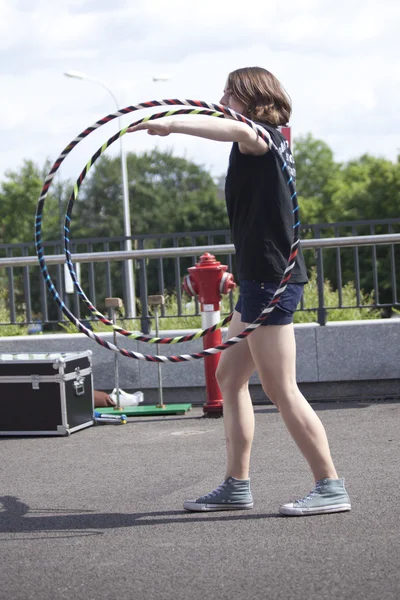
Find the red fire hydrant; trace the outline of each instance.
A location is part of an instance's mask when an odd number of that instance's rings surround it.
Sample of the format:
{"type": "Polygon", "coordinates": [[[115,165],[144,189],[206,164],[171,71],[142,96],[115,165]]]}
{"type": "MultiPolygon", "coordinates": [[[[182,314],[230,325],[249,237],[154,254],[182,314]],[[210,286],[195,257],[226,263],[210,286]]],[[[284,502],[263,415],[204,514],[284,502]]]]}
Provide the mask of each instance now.
{"type": "MultiPolygon", "coordinates": [[[[236,287],[232,274],[227,272],[227,266],[221,264],[212,254],[204,253],[196,265],[188,269],[189,273],[183,280],[183,290],[192,296],[196,296],[199,300],[202,319],[202,328],[206,329],[220,321],[220,303],[222,294],[226,294],[236,287]]],[[[216,379],[216,371],[220,356],[220,353],[204,357],[207,401],[203,408],[204,415],[222,416],[223,408],[223,401],[221,392],[216,379]]],[[[206,334],[203,338],[203,349],[215,347],[222,343],[222,337],[221,328],[211,333],[206,334]]]]}

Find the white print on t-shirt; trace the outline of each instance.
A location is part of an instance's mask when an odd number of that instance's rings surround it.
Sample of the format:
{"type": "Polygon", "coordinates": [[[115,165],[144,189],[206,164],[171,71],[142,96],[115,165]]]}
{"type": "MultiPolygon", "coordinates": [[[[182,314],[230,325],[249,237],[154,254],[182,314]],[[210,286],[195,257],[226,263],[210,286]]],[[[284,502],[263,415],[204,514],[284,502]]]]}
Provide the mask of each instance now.
{"type": "Polygon", "coordinates": [[[278,148],[279,153],[284,161],[288,164],[286,169],[288,173],[289,173],[291,177],[296,178],[296,170],[294,164],[294,159],[290,151],[289,146],[289,142],[286,140],[281,142],[280,146],[278,148]]]}

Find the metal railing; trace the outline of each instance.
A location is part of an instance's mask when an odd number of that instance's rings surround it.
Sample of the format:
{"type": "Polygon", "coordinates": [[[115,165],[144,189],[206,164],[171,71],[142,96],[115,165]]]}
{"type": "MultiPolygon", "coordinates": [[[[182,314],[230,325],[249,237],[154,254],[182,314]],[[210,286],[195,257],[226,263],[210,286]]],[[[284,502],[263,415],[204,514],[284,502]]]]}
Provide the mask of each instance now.
{"type": "MultiPolygon", "coordinates": [[[[97,240],[77,240],[72,245],[74,264],[81,264],[81,285],[92,302],[96,305],[96,297],[100,299],[99,308],[103,313],[104,298],[112,296],[126,297],[123,262],[133,258],[135,265],[138,296],[137,326],[146,334],[150,329],[150,320],[147,302],[148,294],[161,293],[171,289],[176,295],[176,313],[166,315],[164,309],[161,316],[168,317],[192,316],[185,313],[181,289],[181,284],[188,267],[194,264],[204,252],[210,252],[219,259],[223,257],[229,271],[235,273],[234,247],[229,242],[229,231],[214,231],[152,236],[137,236],[135,240],[136,251],[124,252],[124,238],[113,238],[97,240]],[[173,247],[162,247],[166,240],[172,240],[173,247]],[[214,244],[215,239],[225,240],[225,243],[214,244]],[[88,248],[89,252],[78,252],[81,247],[88,248]],[[179,246],[188,241],[194,245],[179,246]],[[206,242],[198,246],[199,240],[206,242]]],[[[318,301],[316,306],[304,306],[304,299],[299,310],[316,312],[318,324],[326,325],[328,311],[324,297],[324,274],[328,263],[335,264],[335,287],[338,293],[338,308],[372,308],[362,303],[362,283],[367,274],[373,285],[376,308],[387,309],[400,307],[398,300],[396,272],[396,250],[399,250],[400,233],[390,233],[375,235],[347,235],[343,237],[321,237],[327,229],[339,231],[349,227],[355,232],[355,224],[321,224],[305,229],[303,235],[313,233],[315,238],[301,240],[308,268],[315,267],[317,275],[318,301]],[[354,282],[356,301],[354,306],[344,305],[342,293],[343,282],[350,279],[354,282]],[[368,264],[371,270],[366,274],[365,259],[360,253],[369,246],[368,264]],[[382,263],[385,270],[385,290],[380,287],[382,263]],[[344,254],[346,250],[352,252],[352,258],[344,254]],[[347,273],[342,272],[345,261],[347,273]]],[[[0,324],[31,324],[39,320],[42,324],[53,325],[66,321],[62,311],[50,297],[41,274],[37,257],[28,253],[32,246],[27,244],[17,244],[10,246],[0,245],[0,251],[7,256],[0,259],[0,282],[8,291],[8,308],[9,318],[0,324]]],[[[57,254],[46,254],[46,261],[50,274],[63,301],[79,319],[88,319],[88,311],[75,290],[70,295],[65,288],[64,268],[65,258],[59,243],[44,243],[45,252],[58,250],[57,254]]],[[[383,226],[393,230],[400,220],[387,220],[357,223],[374,230],[383,226]]],[[[234,300],[230,293],[229,310],[233,310],[234,300]]],[[[199,308],[196,302],[193,315],[199,315],[199,308]]]]}

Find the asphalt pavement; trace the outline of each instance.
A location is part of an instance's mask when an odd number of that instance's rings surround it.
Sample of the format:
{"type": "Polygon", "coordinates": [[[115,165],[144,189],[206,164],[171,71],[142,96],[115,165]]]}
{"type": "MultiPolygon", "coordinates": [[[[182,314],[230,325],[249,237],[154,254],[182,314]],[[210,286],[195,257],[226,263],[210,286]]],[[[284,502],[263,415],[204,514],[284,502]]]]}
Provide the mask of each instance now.
{"type": "Polygon", "coordinates": [[[256,406],[256,433],[253,450],[251,478],[255,507],[249,511],[198,514],[182,511],[182,501],[207,493],[221,483],[224,475],[225,451],[222,419],[204,418],[198,406],[183,416],[131,418],[126,425],[104,425],[87,428],[66,437],[0,438],[0,599],[5,600],[267,600],[400,600],[400,402],[356,403],[313,404],[326,428],[338,474],[345,478],[353,509],[348,513],[295,518],[278,516],[279,505],[304,495],[314,486],[308,467],[286,431],[278,412],[271,406],[256,406]]]}

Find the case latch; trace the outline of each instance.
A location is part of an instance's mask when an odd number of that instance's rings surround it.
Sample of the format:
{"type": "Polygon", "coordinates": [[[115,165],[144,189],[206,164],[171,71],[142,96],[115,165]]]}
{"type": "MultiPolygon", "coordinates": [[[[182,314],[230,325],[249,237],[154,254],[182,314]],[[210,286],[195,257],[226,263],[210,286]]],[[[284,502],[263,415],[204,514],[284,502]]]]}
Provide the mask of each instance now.
{"type": "Polygon", "coordinates": [[[32,389],[37,390],[40,388],[40,376],[38,375],[32,375],[31,377],[32,389]]]}
{"type": "Polygon", "coordinates": [[[75,395],[77,396],[81,396],[85,394],[84,385],[84,377],[81,376],[79,367],[78,369],[77,367],[75,370],[75,376],[76,378],[74,382],[73,381],[73,386],[75,391],[75,395]]]}

